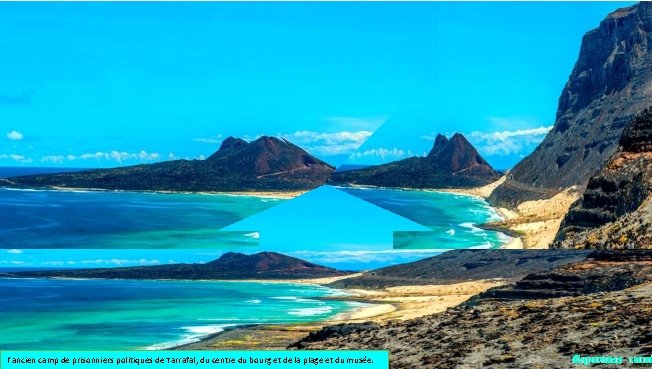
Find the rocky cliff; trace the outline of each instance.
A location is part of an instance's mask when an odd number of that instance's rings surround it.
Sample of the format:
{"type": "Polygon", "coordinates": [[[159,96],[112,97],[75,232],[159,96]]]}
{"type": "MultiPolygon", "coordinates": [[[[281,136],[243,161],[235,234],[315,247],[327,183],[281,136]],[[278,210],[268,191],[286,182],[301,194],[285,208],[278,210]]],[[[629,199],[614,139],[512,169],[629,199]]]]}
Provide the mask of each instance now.
{"type": "Polygon", "coordinates": [[[553,247],[562,248],[652,248],[652,108],[648,108],[637,115],[625,129],[619,141],[618,149],[601,170],[590,179],[582,198],[573,204],[562,222],[553,247]]]}
{"type": "Polygon", "coordinates": [[[544,140],[533,152],[510,171],[505,182],[494,191],[490,200],[503,206],[513,206],[523,201],[550,197],[564,189],[574,185],[584,186],[590,178],[615,151],[623,129],[636,113],[645,108],[652,102],[652,3],[642,2],[636,5],[618,10],[608,15],[597,28],[586,33],[583,38],[578,59],[560,96],[555,124],[544,140]]]}
{"type": "Polygon", "coordinates": [[[205,160],[179,160],[143,165],[68,173],[17,177],[0,180],[0,186],[40,188],[54,187],[67,188],[84,188],[114,190],[171,191],[267,191],[302,190],[315,188],[324,183],[335,170],[332,166],[316,158],[294,144],[279,138],[264,136],[249,143],[241,139],[230,137],[224,140],[218,151],[205,160]]]}
{"type": "Polygon", "coordinates": [[[330,183],[337,184],[370,185],[388,187],[415,188],[436,188],[469,187],[484,185],[496,180],[501,176],[481,156],[469,141],[461,134],[457,133],[449,139],[440,134],[436,138],[432,149],[426,157],[413,157],[383,165],[373,166],[358,170],[338,171],[331,176],[330,183]]]}

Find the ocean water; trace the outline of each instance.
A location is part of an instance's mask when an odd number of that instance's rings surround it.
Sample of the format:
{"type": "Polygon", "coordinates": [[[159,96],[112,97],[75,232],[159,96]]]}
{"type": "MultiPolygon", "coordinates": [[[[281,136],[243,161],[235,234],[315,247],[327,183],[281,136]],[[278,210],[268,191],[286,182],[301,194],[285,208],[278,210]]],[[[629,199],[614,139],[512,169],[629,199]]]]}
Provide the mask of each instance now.
{"type": "Polygon", "coordinates": [[[25,349],[33,350],[98,349],[161,349],[195,341],[229,327],[252,324],[309,322],[328,319],[338,314],[361,306],[361,303],[319,299],[325,296],[335,296],[342,293],[328,288],[303,285],[243,282],[158,281],[35,279],[0,279],[0,350],[25,349]]]}
{"type": "Polygon", "coordinates": [[[348,193],[421,224],[431,228],[434,232],[396,232],[394,240],[394,248],[403,250],[416,249],[452,249],[475,248],[497,248],[511,240],[511,238],[499,232],[480,229],[477,225],[501,219],[494,209],[485,201],[479,197],[442,192],[430,191],[416,191],[392,189],[364,188],[356,188],[342,187],[341,189],[348,193]]]}
{"type": "MultiPolygon", "coordinates": [[[[218,232],[221,228],[282,203],[284,199],[247,196],[79,191],[21,190],[0,189],[0,248],[13,249],[163,249],[167,248],[186,249],[210,248],[228,251],[250,249],[257,247],[259,234],[253,232],[218,232]]],[[[475,197],[436,192],[342,188],[348,193],[430,228],[434,232],[397,232],[393,245],[395,249],[422,249],[493,248],[505,243],[510,239],[499,232],[480,229],[476,225],[500,218],[484,200],[475,197]]],[[[298,245],[307,244],[300,232],[287,232],[287,247],[272,251],[291,252],[299,250],[298,245]]],[[[314,223],[322,229],[338,229],[338,217],[315,212],[314,223]]],[[[331,245],[322,245],[312,238],[313,250],[332,249],[331,245]]],[[[365,246],[358,235],[352,234],[359,246],[365,246]]],[[[374,221],[369,219],[359,219],[365,224],[374,221]]],[[[342,204],[341,209],[347,209],[346,204],[342,204]]]]}
{"type": "MultiPolygon", "coordinates": [[[[330,214],[320,207],[312,212],[316,202],[304,201],[305,209],[297,209],[307,214],[300,219],[291,220],[299,202],[316,196],[305,196],[286,206],[273,207],[289,200],[248,196],[79,191],[17,190],[0,188],[0,250],[0,267],[101,267],[158,264],[180,262],[208,262],[228,251],[246,252],[275,251],[340,269],[351,270],[369,269],[421,259],[450,249],[473,248],[496,248],[511,240],[502,233],[480,229],[478,225],[498,218],[496,212],[481,198],[448,193],[369,188],[339,188],[347,193],[432,229],[432,232],[391,232],[393,222],[389,219],[376,231],[378,212],[371,211],[361,214],[352,214],[346,209],[357,208],[350,196],[334,196],[326,202],[331,205],[330,214]],[[220,228],[267,210],[274,211],[273,215],[259,218],[268,220],[246,232],[219,232],[220,228]],[[269,246],[271,237],[275,240],[272,247],[263,248],[260,244],[269,246]],[[290,214],[276,211],[282,208],[290,209],[290,214]],[[348,216],[348,224],[342,224],[343,215],[348,216]]],[[[20,174],[18,168],[0,169],[0,173],[20,174]]],[[[334,195],[341,191],[332,188],[322,193],[334,195]]],[[[25,168],[22,172],[33,173],[43,169],[25,168]]]]}
{"type": "Polygon", "coordinates": [[[72,248],[113,248],[136,249],[159,248],[235,248],[255,246],[258,241],[248,233],[226,233],[217,231],[232,223],[269,208],[284,200],[246,196],[118,192],[28,190],[0,189],[0,248],[45,248],[49,249],[72,248]]]}

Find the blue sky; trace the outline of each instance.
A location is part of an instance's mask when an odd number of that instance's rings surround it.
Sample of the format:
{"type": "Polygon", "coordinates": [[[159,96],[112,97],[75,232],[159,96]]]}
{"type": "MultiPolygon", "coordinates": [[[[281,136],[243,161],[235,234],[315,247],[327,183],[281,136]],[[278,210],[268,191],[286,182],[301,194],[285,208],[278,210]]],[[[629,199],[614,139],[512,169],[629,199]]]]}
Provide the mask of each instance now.
{"type": "Polygon", "coordinates": [[[335,165],[345,160],[384,122],[383,130],[348,160],[352,163],[376,163],[420,154],[429,149],[433,133],[465,132],[495,167],[506,168],[531,151],[553,123],[559,94],[575,62],[583,33],[595,27],[611,11],[630,4],[626,3],[194,3],[0,3],[0,18],[0,44],[0,166],[106,167],[179,158],[201,158],[214,152],[223,138],[235,135],[249,140],[261,135],[281,135],[335,165]]]}

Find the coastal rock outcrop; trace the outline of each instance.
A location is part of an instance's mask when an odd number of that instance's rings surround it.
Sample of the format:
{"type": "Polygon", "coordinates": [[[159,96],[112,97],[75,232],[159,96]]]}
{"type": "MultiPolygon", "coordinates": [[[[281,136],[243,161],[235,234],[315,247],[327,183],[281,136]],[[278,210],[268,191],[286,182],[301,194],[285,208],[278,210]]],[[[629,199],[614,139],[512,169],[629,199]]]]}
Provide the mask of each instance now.
{"type": "Polygon", "coordinates": [[[557,248],[652,248],[652,108],[647,108],[637,115],[625,129],[619,141],[618,149],[602,169],[589,180],[586,190],[580,199],[572,205],[562,223],[552,247],[557,248]]]}
{"type": "Polygon", "coordinates": [[[218,151],[205,160],[178,160],[109,169],[102,169],[60,174],[50,174],[16,177],[0,180],[0,186],[38,188],[78,188],[112,190],[159,191],[222,191],[226,192],[243,191],[284,191],[312,189],[325,183],[335,168],[288,141],[274,137],[263,136],[249,143],[241,139],[230,137],[223,141],[218,151]]]}
{"type": "Polygon", "coordinates": [[[574,185],[585,186],[590,178],[615,151],[624,127],[630,122],[634,115],[652,103],[652,3],[641,2],[633,6],[617,10],[606,17],[597,28],[584,35],[578,59],[560,97],[554,127],[533,153],[521,161],[508,173],[507,178],[491,195],[490,200],[495,204],[512,207],[524,201],[548,198],[574,185]]]}
{"type": "Polygon", "coordinates": [[[460,133],[456,133],[449,139],[441,134],[436,137],[433,147],[426,157],[413,157],[381,165],[373,166],[362,169],[334,172],[329,182],[333,184],[367,185],[389,187],[414,188],[437,188],[470,187],[484,185],[495,181],[500,178],[500,174],[492,168],[486,160],[482,158],[473,145],[460,133]]]}

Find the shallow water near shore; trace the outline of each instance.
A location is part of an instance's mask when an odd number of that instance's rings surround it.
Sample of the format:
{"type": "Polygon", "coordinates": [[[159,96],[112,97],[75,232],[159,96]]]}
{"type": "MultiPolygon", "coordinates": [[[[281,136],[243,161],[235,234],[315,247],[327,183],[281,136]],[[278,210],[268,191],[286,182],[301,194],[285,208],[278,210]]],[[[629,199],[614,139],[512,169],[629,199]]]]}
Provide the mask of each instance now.
{"type": "Polygon", "coordinates": [[[341,294],[338,290],[308,285],[241,282],[161,281],[41,279],[0,279],[0,316],[0,349],[60,350],[75,349],[162,349],[198,341],[202,338],[234,326],[269,323],[282,324],[322,321],[359,307],[359,303],[319,298],[341,294]]]}
{"type": "Polygon", "coordinates": [[[477,225],[501,219],[497,212],[484,200],[479,197],[445,192],[429,191],[374,188],[361,188],[343,187],[341,189],[366,201],[433,229],[433,233],[415,232],[399,232],[395,235],[394,248],[399,249],[453,249],[476,248],[497,248],[509,241],[511,238],[499,232],[481,229],[477,225]]]}

